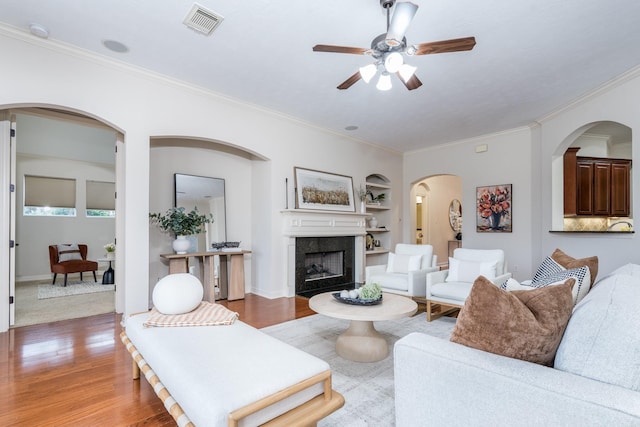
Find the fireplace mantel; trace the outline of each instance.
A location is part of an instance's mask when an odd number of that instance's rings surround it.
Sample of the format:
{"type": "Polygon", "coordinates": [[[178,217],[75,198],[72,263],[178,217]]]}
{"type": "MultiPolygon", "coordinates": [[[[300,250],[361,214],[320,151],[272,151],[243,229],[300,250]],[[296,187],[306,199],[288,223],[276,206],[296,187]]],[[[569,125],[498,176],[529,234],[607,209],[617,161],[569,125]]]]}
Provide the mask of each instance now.
{"type": "Polygon", "coordinates": [[[354,281],[360,283],[364,281],[365,252],[366,220],[371,214],[348,212],[289,209],[281,211],[282,219],[283,251],[284,255],[287,287],[288,296],[295,296],[295,242],[297,237],[351,236],[355,237],[354,276],[354,281]]]}
{"type": "Polygon", "coordinates": [[[283,221],[283,235],[294,237],[298,236],[302,237],[319,236],[362,236],[366,235],[366,219],[371,214],[349,212],[291,209],[291,210],[281,210],[283,221]]]}

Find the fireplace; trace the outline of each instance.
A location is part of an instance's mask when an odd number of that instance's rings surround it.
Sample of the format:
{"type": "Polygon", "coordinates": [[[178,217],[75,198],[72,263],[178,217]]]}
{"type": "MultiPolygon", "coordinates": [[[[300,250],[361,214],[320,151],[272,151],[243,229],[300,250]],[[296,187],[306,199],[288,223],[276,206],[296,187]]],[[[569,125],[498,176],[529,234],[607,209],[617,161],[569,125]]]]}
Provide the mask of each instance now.
{"type": "Polygon", "coordinates": [[[282,210],[283,256],[285,276],[288,296],[299,295],[309,297],[318,293],[353,288],[355,284],[364,281],[366,223],[367,214],[352,212],[333,212],[296,209],[282,210]]]}
{"type": "Polygon", "coordinates": [[[337,237],[296,237],[295,272],[295,285],[296,295],[309,297],[319,293],[350,288],[354,288],[354,254],[355,238],[351,236],[341,236],[337,237]]]}

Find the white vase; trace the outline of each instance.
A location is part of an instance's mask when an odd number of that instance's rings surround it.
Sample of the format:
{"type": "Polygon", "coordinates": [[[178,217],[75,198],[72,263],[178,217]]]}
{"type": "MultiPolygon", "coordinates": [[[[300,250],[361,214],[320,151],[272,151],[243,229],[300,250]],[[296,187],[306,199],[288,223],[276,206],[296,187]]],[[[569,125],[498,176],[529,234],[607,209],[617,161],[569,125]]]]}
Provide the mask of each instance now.
{"type": "Polygon", "coordinates": [[[116,259],[115,258],[115,252],[113,251],[111,252],[107,252],[106,254],[106,258],[110,260],[116,259]]]}
{"type": "Polygon", "coordinates": [[[369,227],[372,228],[377,228],[378,224],[376,217],[371,217],[369,220],[369,227]]]}
{"type": "Polygon", "coordinates": [[[365,201],[361,201],[360,206],[360,213],[366,213],[366,205],[365,201]]]}
{"type": "Polygon", "coordinates": [[[174,250],[177,254],[186,254],[191,245],[191,243],[189,239],[185,236],[180,235],[173,241],[172,246],[174,250]]]}

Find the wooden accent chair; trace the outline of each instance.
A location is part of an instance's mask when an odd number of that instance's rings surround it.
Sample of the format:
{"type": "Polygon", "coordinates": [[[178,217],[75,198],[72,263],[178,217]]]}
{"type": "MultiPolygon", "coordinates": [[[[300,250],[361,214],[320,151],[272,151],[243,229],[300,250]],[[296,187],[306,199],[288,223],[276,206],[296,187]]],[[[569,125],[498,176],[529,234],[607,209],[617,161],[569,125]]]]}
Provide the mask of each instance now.
{"type": "Polygon", "coordinates": [[[60,254],[58,249],[58,245],[49,245],[49,255],[51,272],[54,274],[52,284],[54,286],[58,272],[59,273],[64,275],[64,286],[67,286],[67,275],[70,273],[80,273],[80,280],[82,280],[82,273],[88,271],[92,271],[94,279],[97,283],[96,271],[98,268],[98,263],[95,261],[87,260],[87,252],[88,248],[86,244],[77,244],[77,250],[72,250],[69,252],[77,252],[71,256],[78,259],[72,259],[60,261],[60,254]]]}

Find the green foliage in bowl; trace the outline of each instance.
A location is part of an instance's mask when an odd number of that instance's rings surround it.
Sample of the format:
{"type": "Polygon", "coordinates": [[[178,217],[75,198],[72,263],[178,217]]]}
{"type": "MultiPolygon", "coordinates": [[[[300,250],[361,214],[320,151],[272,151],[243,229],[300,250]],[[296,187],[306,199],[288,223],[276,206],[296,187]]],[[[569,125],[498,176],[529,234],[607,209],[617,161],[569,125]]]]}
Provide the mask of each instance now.
{"type": "Polygon", "coordinates": [[[360,298],[367,300],[376,300],[380,298],[382,294],[382,290],[379,284],[375,283],[370,283],[363,285],[360,289],[360,298]]]}

